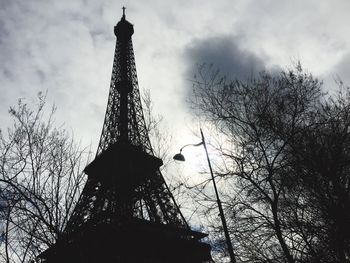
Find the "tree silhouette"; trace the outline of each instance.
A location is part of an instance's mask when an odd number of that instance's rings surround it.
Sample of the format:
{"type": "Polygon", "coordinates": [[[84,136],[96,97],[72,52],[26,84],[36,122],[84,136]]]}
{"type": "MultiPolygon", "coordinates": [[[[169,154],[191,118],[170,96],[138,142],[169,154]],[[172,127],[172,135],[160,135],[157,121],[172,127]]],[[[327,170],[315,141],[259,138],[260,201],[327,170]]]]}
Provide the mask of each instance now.
{"type": "MultiPolygon", "coordinates": [[[[221,158],[216,167],[217,177],[221,182],[221,190],[235,250],[241,262],[345,262],[349,254],[349,199],[348,124],[350,105],[348,88],[343,90],[336,98],[328,96],[322,92],[322,84],[310,74],[305,73],[299,64],[294,70],[284,71],[274,75],[264,72],[258,78],[247,81],[229,81],[211,67],[201,66],[194,82],[192,106],[203,118],[214,126],[221,138],[215,145],[221,158]]],[[[202,203],[205,211],[215,211],[216,207],[204,205],[212,198],[202,185],[197,186],[196,196],[197,201],[202,203]]],[[[221,228],[214,223],[212,228],[221,228]]]]}
{"type": "Polygon", "coordinates": [[[34,259],[41,251],[55,242],[65,226],[78,198],[85,179],[81,169],[86,156],[84,151],[80,150],[68,133],[61,127],[54,127],[54,107],[49,114],[45,114],[45,96],[39,93],[37,106],[33,109],[20,99],[16,107],[10,109],[10,114],[13,119],[13,125],[5,134],[1,132],[0,143],[0,223],[2,227],[2,232],[0,244],[0,261],[9,262],[27,262],[34,259]]]}

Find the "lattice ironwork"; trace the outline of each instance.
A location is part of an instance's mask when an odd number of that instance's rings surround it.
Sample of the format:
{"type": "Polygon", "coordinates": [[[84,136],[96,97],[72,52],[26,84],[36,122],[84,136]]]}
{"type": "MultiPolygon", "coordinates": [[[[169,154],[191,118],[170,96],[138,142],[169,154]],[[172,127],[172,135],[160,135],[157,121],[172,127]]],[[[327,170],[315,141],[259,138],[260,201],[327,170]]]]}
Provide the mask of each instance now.
{"type": "Polygon", "coordinates": [[[133,26],[123,17],[114,30],[117,38],[112,73],[110,89],[104,123],[95,161],[85,170],[89,178],[76,208],[67,227],[67,231],[71,231],[91,218],[102,213],[108,214],[110,218],[103,219],[108,220],[122,216],[131,216],[142,219],[189,228],[176,204],[158,168],[162,164],[160,160],[154,157],[147,131],[142,108],[137,78],[136,69],[131,37],[133,33],[133,26]],[[143,158],[149,158],[148,162],[154,163],[151,171],[144,170],[139,172],[148,174],[142,175],[143,180],[134,187],[129,188],[126,193],[119,194],[125,190],[126,181],[118,180],[119,185],[112,183],[104,184],[109,172],[113,172],[116,176],[123,177],[117,173],[129,173],[129,176],[135,176],[122,165],[129,160],[124,160],[122,155],[132,158],[130,165],[137,166],[144,162],[143,158]],[[95,176],[96,172],[89,168],[102,159],[108,158],[112,155],[109,161],[98,165],[97,171],[100,175],[95,176]],[[121,164],[109,169],[112,164],[119,161],[121,164]],[[142,154],[139,158],[134,158],[138,154],[142,154]]]}
{"type": "Polygon", "coordinates": [[[134,145],[141,146],[147,153],[152,153],[152,150],[146,127],[142,109],[137,77],[135,61],[131,36],[133,32],[132,25],[126,21],[124,16],[115,28],[115,33],[117,37],[111,80],[110,90],[105,118],[99,145],[97,151],[97,155],[108,148],[112,144],[121,140],[127,140],[134,145]]]}
{"type": "Polygon", "coordinates": [[[154,156],[150,142],[143,114],[136,71],[135,61],[131,37],[134,33],[133,25],[128,22],[124,13],[122,18],[115,27],[114,31],[117,38],[107,108],[101,136],[95,159],[84,170],[88,177],[87,182],[62,236],[58,242],[40,255],[44,262],[100,262],[102,254],[104,259],[109,262],[176,262],[201,263],[211,259],[209,246],[199,241],[205,234],[191,230],[180,211],[159,169],[163,161],[154,156]],[[107,250],[113,242],[120,246],[116,256],[112,249],[107,250]],[[144,255],[132,255],[133,247],[138,244],[138,250],[142,250],[144,255]],[[85,243],[87,239],[91,239],[91,243],[85,243]],[[96,254],[100,254],[100,258],[95,258],[96,254]],[[73,254],[69,259],[67,254],[73,254]]]}

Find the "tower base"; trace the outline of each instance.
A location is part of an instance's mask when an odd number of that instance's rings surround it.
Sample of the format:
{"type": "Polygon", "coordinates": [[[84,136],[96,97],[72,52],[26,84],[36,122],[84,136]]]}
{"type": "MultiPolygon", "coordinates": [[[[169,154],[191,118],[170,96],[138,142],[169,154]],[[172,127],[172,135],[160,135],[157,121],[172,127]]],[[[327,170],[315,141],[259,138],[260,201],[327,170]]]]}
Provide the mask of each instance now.
{"type": "Polygon", "coordinates": [[[37,257],[44,263],[60,263],[64,262],[69,263],[99,263],[104,262],[127,263],[196,263],[213,262],[210,253],[210,245],[200,242],[200,239],[206,236],[206,234],[190,230],[174,228],[170,226],[166,225],[152,223],[144,220],[135,219],[123,220],[118,219],[118,223],[102,223],[96,224],[89,222],[83,225],[75,232],[59,240],[52,246],[37,257]]]}

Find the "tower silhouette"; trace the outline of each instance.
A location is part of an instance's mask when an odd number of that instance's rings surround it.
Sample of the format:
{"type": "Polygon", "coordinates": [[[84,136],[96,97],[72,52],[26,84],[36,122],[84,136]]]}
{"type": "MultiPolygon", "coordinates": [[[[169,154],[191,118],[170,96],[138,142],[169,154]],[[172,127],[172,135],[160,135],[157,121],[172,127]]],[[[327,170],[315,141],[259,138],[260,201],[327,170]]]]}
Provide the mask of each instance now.
{"type": "Polygon", "coordinates": [[[206,234],[191,230],[180,211],[159,169],[162,164],[162,160],[154,156],[148,134],[143,114],[139,91],[131,36],[134,34],[133,25],[125,19],[125,8],[123,8],[123,16],[114,28],[114,32],[117,37],[113,66],[111,82],[106,113],[101,136],[95,159],[83,170],[88,176],[86,184],[63,233],[56,243],[43,252],[39,257],[44,262],[52,263],[57,262],[112,262],[187,263],[194,263],[211,262],[210,246],[200,241],[206,234]]]}

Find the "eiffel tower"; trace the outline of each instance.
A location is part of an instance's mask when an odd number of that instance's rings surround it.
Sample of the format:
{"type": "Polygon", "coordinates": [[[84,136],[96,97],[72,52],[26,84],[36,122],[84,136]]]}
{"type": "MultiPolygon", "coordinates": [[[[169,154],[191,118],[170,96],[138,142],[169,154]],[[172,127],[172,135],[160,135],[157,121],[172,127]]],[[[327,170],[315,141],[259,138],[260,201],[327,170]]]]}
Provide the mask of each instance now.
{"type": "Polygon", "coordinates": [[[162,164],[162,160],[154,156],[145,123],[141,103],[131,36],[134,34],[133,25],[126,20],[125,11],[123,7],[123,16],[114,28],[114,32],[117,37],[113,66],[111,82],[106,113],[101,136],[95,159],[83,170],[88,176],[86,184],[62,236],[50,247],[39,256],[41,262],[53,263],[58,262],[90,263],[105,262],[127,263],[131,262],[146,263],[194,263],[213,262],[210,255],[210,246],[200,241],[207,235],[196,231],[192,231],[181,213],[159,169],[162,164]]]}

